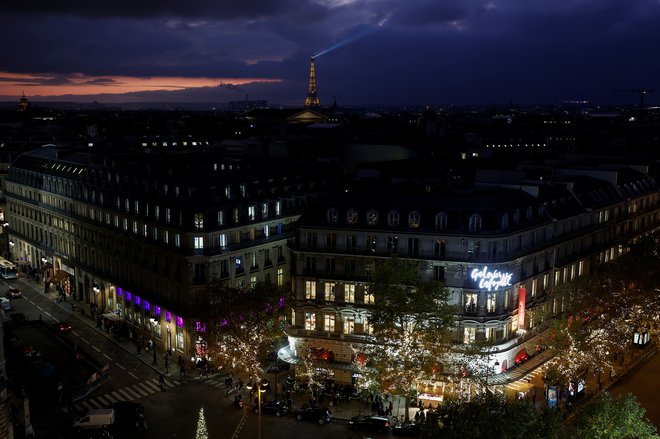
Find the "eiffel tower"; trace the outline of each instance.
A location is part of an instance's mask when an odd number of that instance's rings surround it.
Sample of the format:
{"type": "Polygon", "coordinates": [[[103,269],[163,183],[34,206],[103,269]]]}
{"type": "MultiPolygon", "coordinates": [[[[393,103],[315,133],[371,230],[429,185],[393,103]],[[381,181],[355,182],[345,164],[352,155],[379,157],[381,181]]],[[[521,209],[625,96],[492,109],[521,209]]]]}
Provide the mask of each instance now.
{"type": "Polygon", "coordinates": [[[315,77],[315,72],[314,57],[311,57],[310,70],[310,77],[308,90],[307,95],[305,102],[305,108],[314,107],[319,107],[320,105],[317,93],[315,77]]]}

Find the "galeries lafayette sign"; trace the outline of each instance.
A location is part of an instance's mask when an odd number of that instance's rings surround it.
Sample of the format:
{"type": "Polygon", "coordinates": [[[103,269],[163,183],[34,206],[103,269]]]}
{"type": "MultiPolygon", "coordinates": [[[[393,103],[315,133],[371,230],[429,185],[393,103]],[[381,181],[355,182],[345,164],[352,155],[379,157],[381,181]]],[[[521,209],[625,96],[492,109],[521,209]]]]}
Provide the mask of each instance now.
{"type": "Polygon", "coordinates": [[[495,291],[505,287],[511,286],[511,282],[513,274],[514,273],[502,272],[498,270],[489,271],[487,266],[480,269],[476,268],[472,270],[470,276],[473,281],[478,283],[478,287],[481,289],[485,289],[489,291],[495,291]]]}

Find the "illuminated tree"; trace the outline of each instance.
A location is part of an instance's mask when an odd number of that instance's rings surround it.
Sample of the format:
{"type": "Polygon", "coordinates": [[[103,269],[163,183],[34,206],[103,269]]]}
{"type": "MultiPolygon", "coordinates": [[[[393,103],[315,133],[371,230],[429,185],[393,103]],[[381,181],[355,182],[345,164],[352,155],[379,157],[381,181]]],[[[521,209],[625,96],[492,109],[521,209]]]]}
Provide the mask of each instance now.
{"type": "Polygon", "coordinates": [[[369,309],[370,313],[368,323],[371,329],[369,344],[365,346],[365,353],[368,355],[373,372],[372,377],[378,384],[382,392],[405,396],[407,409],[410,400],[415,400],[418,384],[424,380],[433,380],[442,370],[441,358],[448,352],[451,338],[450,334],[456,309],[448,304],[448,292],[440,282],[423,282],[417,274],[417,264],[409,261],[392,258],[376,265],[368,288],[374,292],[375,302],[369,309]]]}
{"type": "Polygon", "coordinates": [[[631,394],[614,398],[607,392],[603,392],[594,400],[579,409],[576,416],[576,437],[584,439],[625,439],[629,438],[644,439],[656,439],[660,438],[656,433],[656,427],[645,418],[646,411],[631,394]]]}
{"type": "Polygon", "coordinates": [[[196,439],[208,439],[208,433],[204,414],[204,410],[202,406],[199,412],[197,426],[196,435],[196,439]]]}
{"type": "Polygon", "coordinates": [[[224,283],[215,283],[209,286],[209,295],[211,302],[205,310],[201,311],[204,327],[199,330],[208,347],[208,354],[214,362],[229,371],[256,379],[263,378],[262,363],[281,337],[283,333],[280,318],[284,311],[285,297],[283,290],[264,284],[258,284],[253,288],[243,288],[231,286],[224,283]]]}

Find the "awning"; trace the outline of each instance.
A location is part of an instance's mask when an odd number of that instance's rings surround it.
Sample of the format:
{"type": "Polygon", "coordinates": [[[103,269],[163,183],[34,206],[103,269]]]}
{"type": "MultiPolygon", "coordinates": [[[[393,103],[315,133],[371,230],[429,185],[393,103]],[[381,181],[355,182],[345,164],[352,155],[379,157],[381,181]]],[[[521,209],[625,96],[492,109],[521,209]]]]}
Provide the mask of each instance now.
{"type": "Polygon", "coordinates": [[[101,315],[103,317],[110,320],[120,320],[120,316],[118,314],[112,313],[105,313],[101,315]]]}
{"type": "Polygon", "coordinates": [[[60,270],[51,278],[51,282],[55,283],[60,282],[67,279],[68,275],[67,273],[61,270],[60,270]]]}

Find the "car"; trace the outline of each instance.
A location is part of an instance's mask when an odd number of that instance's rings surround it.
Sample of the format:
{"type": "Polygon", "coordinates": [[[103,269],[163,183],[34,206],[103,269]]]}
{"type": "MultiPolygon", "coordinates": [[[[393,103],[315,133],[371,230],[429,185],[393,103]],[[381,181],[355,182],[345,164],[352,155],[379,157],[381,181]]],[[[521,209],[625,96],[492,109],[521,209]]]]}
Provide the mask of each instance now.
{"type": "Polygon", "coordinates": [[[68,322],[59,322],[55,324],[55,329],[59,332],[63,333],[67,333],[72,331],[72,325],[68,322]]]}
{"type": "MultiPolygon", "coordinates": [[[[287,415],[288,411],[288,406],[282,401],[278,401],[273,400],[269,401],[262,402],[261,409],[261,413],[264,414],[274,415],[278,417],[287,415]]],[[[259,411],[258,404],[253,405],[253,411],[256,415],[259,411]]]]}
{"type": "Polygon", "coordinates": [[[11,311],[12,309],[11,300],[4,297],[0,297],[0,304],[1,308],[5,311],[11,311]]]}
{"type": "Polygon", "coordinates": [[[5,294],[8,298],[13,299],[17,299],[22,297],[22,294],[20,290],[14,288],[10,288],[5,294]]]}
{"type": "Polygon", "coordinates": [[[333,413],[326,407],[322,406],[309,406],[305,405],[299,409],[296,414],[296,419],[300,421],[304,421],[303,420],[316,422],[321,425],[328,423],[331,421],[333,413]]]}
{"type": "Polygon", "coordinates": [[[420,435],[421,431],[421,426],[419,423],[411,422],[404,423],[398,424],[392,428],[393,436],[399,436],[416,437],[420,435]]]}
{"type": "Polygon", "coordinates": [[[115,412],[115,424],[121,426],[132,426],[138,429],[147,430],[147,424],[145,414],[144,405],[136,402],[122,400],[113,403],[112,407],[115,412]]]}
{"type": "Polygon", "coordinates": [[[390,430],[390,425],[388,417],[378,416],[366,416],[365,415],[352,417],[349,421],[349,428],[353,429],[379,433],[383,434],[390,430]]]}

